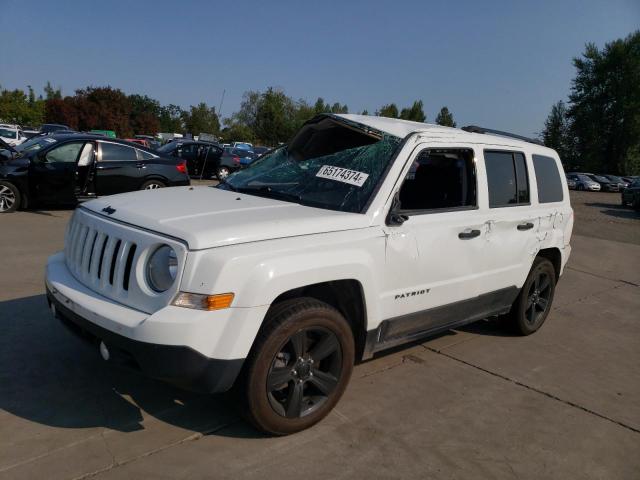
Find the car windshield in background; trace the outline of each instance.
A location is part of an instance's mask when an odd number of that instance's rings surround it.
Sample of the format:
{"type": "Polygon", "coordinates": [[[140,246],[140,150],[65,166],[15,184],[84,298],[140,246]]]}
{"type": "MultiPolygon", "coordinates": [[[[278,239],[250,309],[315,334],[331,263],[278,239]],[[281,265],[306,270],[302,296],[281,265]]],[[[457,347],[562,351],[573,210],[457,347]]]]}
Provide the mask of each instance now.
{"type": "Polygon", "coordinates": [[[18,152],[25,152],[38,151],[58,141],[53,138],[49,137],[35,137],[15,147],[18,152]]]}
{"type": "Polygon", "coordinates": [[[364,208],[399,146],[401,142],[400,138],[329,117],[323,117],[305,125],[297,134],[289,145],[278,149],[258,159],[247,168],[231,175],[219,188],[295,202],[305,205],[348,212],[361,212],[364,208]]]}
{"type": "Polygon", "coordinates": [[[159,147],[156,151],[159,153],[165,154],[169,154],[173,152],[176,149],[178,144],[175,142],[171,142],[159,147]]]}
{"type": "Polygon", "coordinates": [[[608,178],[612,181],[620,183],[625,183],[622,178],[619,177],[614,175],[608,175],[608,178]]]}
{"type": "Polygon", "coordinates": [[[599,182],[608,183],[611,181],[605,177],[597,175],[594,175],[595,180],[599,182]]]}
{"type": "Polygon", "coordinates": [[[0,127],[0,136],[3,137],[7,138],[16,139],[17,137],[17,130],[1,129],[0,127]]]}

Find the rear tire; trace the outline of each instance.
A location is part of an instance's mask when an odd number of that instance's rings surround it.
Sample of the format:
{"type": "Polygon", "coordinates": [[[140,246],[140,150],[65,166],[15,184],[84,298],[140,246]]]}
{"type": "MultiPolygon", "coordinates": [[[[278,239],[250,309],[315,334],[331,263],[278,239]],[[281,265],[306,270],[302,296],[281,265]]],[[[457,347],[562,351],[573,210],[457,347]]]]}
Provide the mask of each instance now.
{"type": "Polygon", "coordinates": [[[347,321],[337,310],[327,304],[311,298],[300,298],[282,302],[271,309],[248,357],[238,385],[244,416],[258,429],[271,435],[286,435],[306,429],[323,419],[339,401],[349,381],[353,369],[355,350],[352,331],[347,321]]]}
{"type": "Polygon", "coordinates": [[[19,190],[16,186],[9,182],[4,181],[0,181],[0,213],[9,213],[14,212],[18,209],[21,204],[22,200],[21,195],[19,190]]]}
{"type": "Polygon", "coordinates": [[[539,330],[545,321],[550,311],[554,297],[556,282],[556,273],[553,264],[547,259],[543,257],[537,257],[523,286],[506,319],[509,326],[514,332],[520,335],[529,335],[539,330]]]}
{"type": "Polygon", "coordinates": [[[230,175],[230,169],[225,166],[221,166],[217,168],[216,172],[216,176],[218,180],[222,182],[224,180],[230,175]]]}
{"type": "Polygon", "coordinates": [[[140,190],[149,190],[162,188],[167,187],[165,183],[159,180],[150,180],[146,182],[141,186],[140,190]]]}

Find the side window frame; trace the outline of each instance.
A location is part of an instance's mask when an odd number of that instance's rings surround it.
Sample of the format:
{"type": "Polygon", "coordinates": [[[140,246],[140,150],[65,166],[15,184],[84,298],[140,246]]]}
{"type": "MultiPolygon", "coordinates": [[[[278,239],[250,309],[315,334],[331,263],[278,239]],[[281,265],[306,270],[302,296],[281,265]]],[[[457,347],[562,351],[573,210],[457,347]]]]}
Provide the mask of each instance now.
{"type": "Polygon", "coordinates": [[[531,205],[531,179],[527,162],[527,155],[524,151],[502,148],[496,148],[492,147],[490,148],[483,149],[483,159],[487,190],[487,205],[489,209],[506,208],[518,207],[531,205]],[[516,203],[512,204],[496,205],[491,205],[490,186],[489,172],[487,168],[486,159],[486,153],[507,153],[511,154],[511,158],[516,189],[516,203]],[[519,197],[518,168],[515,154],[522,154],[525,171],[524,171],[527,188],[528,198],[528,202],[520,202],[519,197]]]}
{"type": "Polygon", "coordinates": [[[409,162],[409,169],[400,180],[394,195],[398,196],[406,180],[412,165],[425,151],[434,150],[457,150],[469,152],[470,156],[471,175],[474,177],[474,190],[475,194],[474,205],[468,205],[453,207],[436,208],[426,209],[399,209],[397,213],[410,217],[415,216],[464,211],[479,210],[478,171],[476,164],[477,160],[475,149],[470,146],[445,146],[425,145],[412,153],[409,162]]]}
{"type": "Polygon", "coordinates": [[[136,147],[131,147],[127,145],[123,145],[115,142],[111,142],[102,140],[98,140],[96,143],[98,144],[98,151],[99,153],[96,160],[98,162],[104,162],[103,155],[103,145],[108,143],[117,145],[123,147],[132,149],[134,154],[134,158],[126,160],[109,160],[109,161],[132,162],[138,162],[138,156],[136,147]]]}
{"type": "Polygon", "coordinates": [[[74,164],[77,166],[80,156],[86,142],[85,140],[72,140],[70,141],[62,142],[55,145],[50,148],[42,153],[42,158],[44,158],[47,163],[53,163],[74,164]],[[65,146],[71,145],[72,144],[80,144],[80,147],[73,162],[49,162],[48,155],[52,152],[56,150],[65,146]]]}

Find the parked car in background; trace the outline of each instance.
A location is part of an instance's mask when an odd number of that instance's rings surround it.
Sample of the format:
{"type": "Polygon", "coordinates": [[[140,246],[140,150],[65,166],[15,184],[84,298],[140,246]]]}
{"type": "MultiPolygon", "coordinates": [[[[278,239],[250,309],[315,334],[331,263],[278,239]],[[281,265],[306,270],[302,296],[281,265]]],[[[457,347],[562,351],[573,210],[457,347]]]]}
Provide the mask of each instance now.
{"type": "Polygon", "coordinates": [[[28,139],[19,126],[16,125],[0,124],[0,137],[8,144],[12,146],[16,146],[22,143],[28,139]]]}
{"type": "Polygon", "coordinates": [[[632,206],[636,209],[640,207],[640,179],[635,179],[628,187],[621,191],[621,206],[632,206]]]}
{"type": "Polygon", "coordinates": [[[587,174],[575,172],[571,172],[566,174],[567,180],[572,180],[576,182],[576,190],[596,191],[600,191],[601,187],[599,183],[590,178],[587,174]]]}
{"type": "Polygon", "coordinates": [[[577,181],[571,178],[568,177],[570,176],[566,176],[567,185],[569,189],[574,190],[576,189],[577,185],[577,181]]]}
{"type": "Polygon", "coordinates": [[[630,184],[634,182],[635,180],[640,179],[640,177],[638,176],[623,176],[621,177],[626,183],[630,184]]]}
{"type": "Polygon", "coordinates": [[[135,146],[123,141],[103,138],[87,134],[54,134],[36,137],[14,148],[11,155],[0,162],[0,213],[9,212],[35,204],[68,204],[84,199],[136,190],[154,189],[171,186],[190,185],[185,162],[174,158],[161,156],[141,146],[135,146]]]}
{"type": "Polygon", "coordinates": [[[146,139],[134,138],[128,138],[123,140],[130,142],[131,143],[135,143],[143,146],[147,148],[149,148],[149,143],[146,139]]]}
{"type": "Polygon", "coordinates": [[[67,125],[61,124],[42,124],[39,130],[40,134],[49,134],[63,130],[72,130],[67,125]]]}
{"type": "Polygon", "coordinates": [[[254,152],[240,148],[226,147],[224,150],[221,160],[220,168],[218,172],[218,179],[221,180],[225,179],[228,175],[238,169],[243,168],[251,164],[255,158],[254,152]]]}
{"type": "Polygon", "coordinates": [[[135,135],[134,137],[135,139],[139,139],[146,140],[148,144],[148,147],[152,149],[152,150],[156,150],[162,146],[162,145],[154,136],[148,135],[135,135]]]}
{"type": "Polygon", "coordinates": [[[256,159],[259,158],[271,150],[271,148],[262,146],[256,146],[252,148],[256,159]]]}
{"type": "Polygon", "coordinates": [[[587,176],[596,182],[600,184],[601,188],[601,191],[610,192],[619,192],[620,188],[617,182],[613,182],[606,177],[602,175],[591,174],[587,174],[587,176]]]}
{"type": "Polygon", "coordinates": [[[622,177],[616,175],[604,174],[606,175],[601,175],[606,178],[610,181],[614,183],[617,183],[620,191],[624,189],[625,188],[627,188],[630,182],[625,181],[622,177]]]}
{"type": "Polygon", "coordinates": [[[170,142],[156,150],[160,154],[180,158],[186,161],[188,171],[190,175],[195,177],[210,178],[217,175],[221,157],[223,153],[223,149],[214,143],[179,139],[170,142]]]}
{"type": "Polygon", "coordinates": [[[23,133],[27,139],[33,138],[34,137],[40,134],[40,131],[35,129],[30,129],[32,128],[23,130],[23,133]]]}
{"type": "Polygon", "coordinates": [[[253,146],[251,143],[243,142],[234,142],[232,146],[233,148],[237,148],[247,150],[253,150],[253,146]]]}

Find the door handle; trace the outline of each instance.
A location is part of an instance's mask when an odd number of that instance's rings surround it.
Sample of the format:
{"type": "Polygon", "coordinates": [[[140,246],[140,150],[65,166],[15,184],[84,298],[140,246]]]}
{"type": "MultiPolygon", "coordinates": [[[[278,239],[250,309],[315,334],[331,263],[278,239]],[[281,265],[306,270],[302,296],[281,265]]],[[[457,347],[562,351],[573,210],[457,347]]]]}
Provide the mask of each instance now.
{"type": "Polygon", "coordinates": [[[517,230],[522,231],[524,231],[532,229],[534,226],[534,224],[530,222],[526,222],[528,223],[519,224],[517,227],[517,230]]]}
{"type": "Polygon", "coordinates": [[[139,169],[143,169],[146,168],[146,164],[142,163],[139,163],[135,166],[139,169]]]}
{"type": "Polygon", "coordinates": [[[474,229],[470,230],[468,229],[464,231],[459,233],[458,236],[461,239],[471,239],[480,236],[481,232],[480,230],[474,229]]]}

